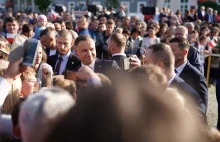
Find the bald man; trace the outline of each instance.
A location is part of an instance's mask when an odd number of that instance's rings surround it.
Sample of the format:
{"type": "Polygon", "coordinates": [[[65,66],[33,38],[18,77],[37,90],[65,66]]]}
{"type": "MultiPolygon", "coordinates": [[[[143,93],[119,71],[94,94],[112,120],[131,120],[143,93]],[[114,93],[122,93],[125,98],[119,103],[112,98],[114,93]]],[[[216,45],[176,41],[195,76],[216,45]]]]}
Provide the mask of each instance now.
{"type": "Polygon", "coordinates": [[[66,75],[66,71],[69,70],[73,70],[80,65],[81,65],[81,63],[77,56],[71,53],[71,47],[73,46],[72,37],[71,33],[67,30],[65,29],[58,31],[57,40],[56,38],[57,45],[58,55],[54,55],[49,57],[48,60],[48,65],[49,63],[52,67],[55,75],[66,75]]]}

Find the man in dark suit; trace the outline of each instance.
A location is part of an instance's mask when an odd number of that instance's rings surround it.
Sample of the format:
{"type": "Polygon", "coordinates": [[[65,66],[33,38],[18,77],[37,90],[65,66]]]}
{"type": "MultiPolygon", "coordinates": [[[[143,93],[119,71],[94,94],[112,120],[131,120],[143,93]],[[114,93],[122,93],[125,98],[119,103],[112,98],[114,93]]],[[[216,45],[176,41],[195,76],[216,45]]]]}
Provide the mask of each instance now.
{"type": "Polygon", "coordinates": [[[126,70],[130,69],[130,66],[140,66],[140,61],[137,57],[136,55],[132,55],[128,58],[126,57],[125,50],[126,44],[126,40],[125,36],[119,33],[113,33],[109,38],[107,43],[108,45],[108,52],[111,59],[112,60],[116,61],[120,68],[124,70],[126,70]]]}
{"type": "MultiPolygon", "coordinates": [[[[88,35],[79,35],[75,41],[76,53],[81,61],[80,65],[73,70],[78,71],[79,68],[85,66],[89,66],[93,71],[97,73],[101,73],[109,77],[110,74],[115,72],[113,71],[120,69],[120,68],[116,62],[111,60],[107,60],[101,59],[96,58],[96,52],[95,43],[93,39],[88,35]]],[[[78,73],[70,72],[69,71],[67,79],[68,78],[69,79],[76,80],[76,74],[78,73]]]]}
{"type": "Polygon", "coordinates": [[[124,59],[127,59],[126,54],[124,52],[126,44],[126,38],[121,34],[117,33],[113,33],[108,40],[108,52],[110,57],[111,55],[111,59],[117,62],[117,63],[121,69],[124,69],[124,59]]]}
{"type": "Polygon", "coordinates": [[[45,46],[45,51],[48,57],[53,55],[57,55],[58,53],[56,43],[56,34],[54,29],[52,28],[48,28],[44,30],[40,33],[40,39],[41,43],[43,46],[44,48],[45,46]]]}
{"type": "Polygon", "coordinates": [[[201,6],[199,11],[198,12],[198,19],[202,20],[200,21],[205,21],[206,12],[205,11],[205,7],[203,6],[201,6]]]}
{"type": "Polygon", "coordinates": [[[150,46],[148,51],[146,54],[146,64],[153,64],[157,65],[162,68],[164,72],[167,77],[168,81],[168,87],[172,87],[177,88],[184,97],[186,99],[190,98],[196,102],[196,106],[203,116],[205,117],[206,108],[201,98],[195,90],[175,74],[174,70],[175,58],[173,54],[170,46],[166,44],[160,43],[162,44],[155,44],[150,46]]]}
{"type": "MultiPolygon", "coordinates": [[[[202,66],[199,59],[199,53],[197,49],[195,47],[191,46],[190,47],[188,53],[187,58],[191,65],[192,65],[201,72],[203,71],[202,68],[202,66]]],[[[177,38],[181,37],[179,38],[183,38],[187,39],[188,33],[188,29],[186,27],[182,26],[178,26],[175,30],[175,37],[177,38]]]]}
{"type": "Polygon", "coordinates": [[[47,63],[51,65],[53,69],[55,75],[59,75],[63,74],[65,75],[67,70],[73,70],[81,64],[79,58],[71,53],[71,48],[73,43],[72,42],[72,37],[71,33],[67,30],[63,29],[64,30],[59,31],[57,37],[57,45],[58,55],[49,56],[48,59],[47,63]]]}
{"type": "Polygon", "coordinates": [[[179,76],[181,78],[195,90],[200,96],[207,109],[208,101],[208,89],[206,84],[206,80],[204,76],[195,68],[188,62],[187,57],[188,52],[190,45],[189,45],[187,40],[183,38],[174,38],[172,39],[171,39],[169,44],[174,54],[175,58],[175,69],[177,76],[179,76]]]}
{"type": "Polygon", "coordinates": [[[207,11],[206,15],[205,16],[205,21],[207,21],[209,23],[213,23],[215,20],[215,15],[213,13],[213,9],[212,8],[208,8],[207,11]]]}

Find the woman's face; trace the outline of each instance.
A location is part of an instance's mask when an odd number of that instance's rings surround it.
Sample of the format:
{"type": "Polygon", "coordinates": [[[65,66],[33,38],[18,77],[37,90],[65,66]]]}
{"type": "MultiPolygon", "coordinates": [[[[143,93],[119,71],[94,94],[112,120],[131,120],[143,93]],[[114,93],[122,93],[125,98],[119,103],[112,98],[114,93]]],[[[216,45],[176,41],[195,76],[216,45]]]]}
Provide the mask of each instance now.
{"type": "Polygon", "coordinates": [[[164,33],[167,31],[167,27],[164,26],[161,30],[163,34],[164,33]]]}
{"type": "Polygon", "coordinates": [[[208,30],[207,29],[203,29],[202,32],[203,35],[207,35],[208,34],[208,30]]]}
{"type": "Polygon", "coordinates": [[[42,60],[42,47],[40,46],[39,45],[36,58],[35,63],[36,64],[40,64],[42,60]]]}
{"type": "Polygon", "coordinates": [[[141,36],[144,36],[147,32],[146,33],[146,28],[145,27],[141,27],[140,32],[141,32],[141,36]]]}

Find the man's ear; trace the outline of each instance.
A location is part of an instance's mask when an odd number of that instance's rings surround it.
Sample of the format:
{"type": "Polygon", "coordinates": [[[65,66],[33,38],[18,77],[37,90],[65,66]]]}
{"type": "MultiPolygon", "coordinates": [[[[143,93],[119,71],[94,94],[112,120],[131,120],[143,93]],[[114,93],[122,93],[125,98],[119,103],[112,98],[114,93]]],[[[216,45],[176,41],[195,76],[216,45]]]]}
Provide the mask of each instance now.
{"type": "Polygon", "coordinates": [[[162,69],[166,68],[164,67],[164,63],[160,61],[156,63],[157,65],[158,66],[162,69]]]}
{"type": "Polygon", "coordinates": [[[183,50],[183,55],[186,56],[184,55],[188,55],[188,50],[186,49],[183,50]]]}

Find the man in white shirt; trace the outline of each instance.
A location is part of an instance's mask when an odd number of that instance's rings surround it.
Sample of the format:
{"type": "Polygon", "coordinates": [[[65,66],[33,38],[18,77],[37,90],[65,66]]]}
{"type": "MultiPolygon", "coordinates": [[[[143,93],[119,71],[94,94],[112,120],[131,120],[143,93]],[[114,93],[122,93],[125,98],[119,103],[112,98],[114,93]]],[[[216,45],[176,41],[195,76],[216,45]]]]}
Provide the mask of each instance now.
{"type": "Polygon", "coordinates": [[[59,30],[57,37],[56,42],[57,40],[57,45],[58,55],[49,56],[48,59],[47,63],[52,66],[53,70],[55,75],[60,75],[65,74],[67,70],[72,70],[81,64],[80,61],[77,56],[71,53],[71,49],[73,45],[72,39],[72,35],[71,34],[68,30],[64,29],[60,31],[59,30]]]}
{"type": "Polygon", "coordinates": [[[153,64],[159,66],[164,72],[167,77],[168,83],[168,87],[175,88],[182,94],[185,94],[182,96],[187,97],[189,97],[195,101],[196,102],[196,106],[204,117],[206,116],[204,115],[203,115],[206,111],[206,110],[205,106],[197,92],[183,80],[176,75],[174,71],[174,69],[175,59],[170,46],[166,44],[162,43],[160,44],[155,44],[150,46],[148,51],[146,53],[146,64],[153,64]]]}

